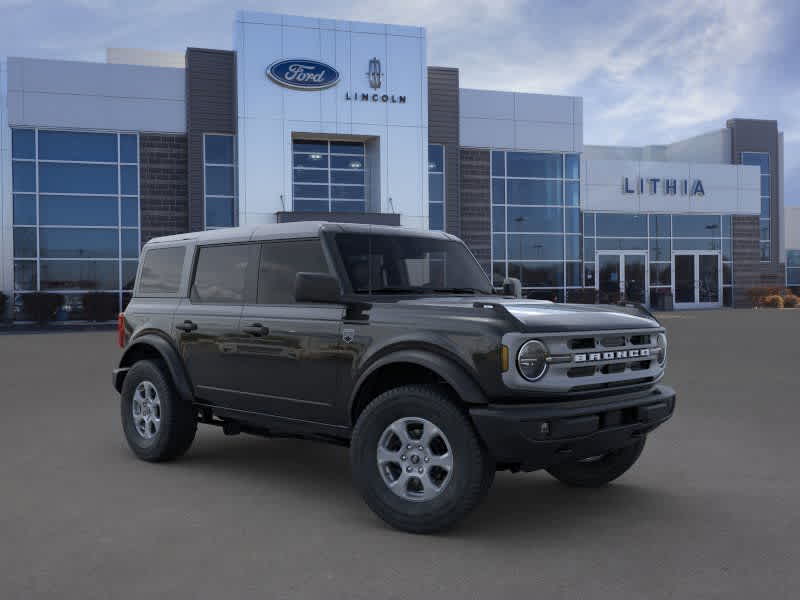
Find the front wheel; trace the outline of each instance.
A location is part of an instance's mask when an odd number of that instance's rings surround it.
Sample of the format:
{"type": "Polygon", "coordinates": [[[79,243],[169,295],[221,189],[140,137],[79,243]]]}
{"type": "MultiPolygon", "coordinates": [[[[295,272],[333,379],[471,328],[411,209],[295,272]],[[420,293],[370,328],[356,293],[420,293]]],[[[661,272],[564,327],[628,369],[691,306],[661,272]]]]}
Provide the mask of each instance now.
{"type": "Polygon", "coordinates": [[[482,500],[492,483],[496,469],[467,416],[435,386],[411,385],[387,391],[372,402],[359,417],[351,440],[351,459],[354,482],[371,509],[386,522],[396,528],[413,533],[431,533],[449,528],[467,515],[482,500]]]}
{"type": "Polygon", "coordinates": [[[563,483],[575,487],[601,487],[618,478],[632,467],[642,453],[647,438],[643,436],[634,443],[619,449],[612,450],[602,455],[581,460],[567,462],[547,468],[547,472],[563,483]]]}

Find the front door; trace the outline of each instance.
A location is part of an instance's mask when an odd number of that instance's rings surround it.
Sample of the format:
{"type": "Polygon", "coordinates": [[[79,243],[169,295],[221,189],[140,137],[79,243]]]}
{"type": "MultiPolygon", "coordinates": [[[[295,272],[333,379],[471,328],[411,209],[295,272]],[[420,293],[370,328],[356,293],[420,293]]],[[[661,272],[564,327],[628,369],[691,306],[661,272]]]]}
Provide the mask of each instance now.
{"type": "Polygon", "coordinates": [[[596,283],[601,303],[613,303],[624,301],[647,304],[647,289],[648,285],[647,274],[647,255],[643,252],[598,252],[596,269],[597,275],[596,283]]]}
{"type": "Polygon", "coordinates": [[[722,306],[720,256],[719,252],[681,252],[673,254],[673,283],[675,308],[716,308],[722,306]]]}

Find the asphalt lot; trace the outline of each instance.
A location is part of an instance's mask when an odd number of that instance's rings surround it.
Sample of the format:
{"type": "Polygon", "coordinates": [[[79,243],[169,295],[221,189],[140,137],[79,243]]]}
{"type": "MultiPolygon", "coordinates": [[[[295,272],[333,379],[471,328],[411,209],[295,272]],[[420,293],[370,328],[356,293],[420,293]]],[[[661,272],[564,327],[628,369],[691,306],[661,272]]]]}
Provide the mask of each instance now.
{"type": "Polygon", "coordinates": [[[800,311],[741,310],[666,314],[671,346],[667,381],[680,392],[676,417],[652,436],[638,465],[610,488],[580,492],[565,488],[544,474],[499,474],[489,498],[469,520],[447,535],[422,537],[392,531],[373,515],[351,487],[346,449],[308,442],[224,436],[217,429],[201,428],[193,448],[182,461],[157,466],[135,460],[124,443],[109,372],[118,355],[113,331],[0,336],[1,405],[0,466],[0,598],[19,598],[405,598],[795,598],[800,596],[800,394],[800,311]]]}

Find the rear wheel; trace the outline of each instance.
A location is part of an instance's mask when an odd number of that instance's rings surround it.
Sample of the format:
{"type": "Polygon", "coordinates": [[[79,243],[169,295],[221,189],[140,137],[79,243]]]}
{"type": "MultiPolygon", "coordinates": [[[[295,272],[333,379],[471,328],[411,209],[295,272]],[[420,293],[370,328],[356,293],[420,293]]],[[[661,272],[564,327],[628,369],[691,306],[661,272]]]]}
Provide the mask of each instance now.
{"type": "Polygon", "coordinates": [[[166,370],[159,362],[144,360],[134,364],[124,379],[121,395],[121,416],[123,428],[129,447],[141,459],[153,462],[171,460],[184,454],[190,448],[196,433],[197,425],[191,404],[179,397],[166,370]]]}
{"type": "Polygon", "coordinates": [[[494,478],[495,466],[487,454],[470,421],[436,386],[411,385],[389,390],[374,400],[360,416],[353,432],[351,447],[352,470],[355,483],[367,503],[378,516],[395,528],[414,533],[431,533],[451,527],[473,510],[486,494],[494,478]]]}
{"type": "Polygon", "coordinates": [[[641,454],[647,438],[643,436],[633,444],[614,450],[602,455],[581,460],[564,463],[550,467],[546,471],[563,483],[575,487],[599,487],[607,484],[621,476],[633,466],[641,454]]]}

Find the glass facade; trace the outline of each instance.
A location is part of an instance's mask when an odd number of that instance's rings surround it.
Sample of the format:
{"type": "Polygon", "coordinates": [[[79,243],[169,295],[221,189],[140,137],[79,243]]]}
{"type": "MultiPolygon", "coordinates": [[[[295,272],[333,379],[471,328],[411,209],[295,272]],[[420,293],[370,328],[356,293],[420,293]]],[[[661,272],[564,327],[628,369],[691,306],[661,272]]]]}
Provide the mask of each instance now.
{"type": "Polygon", "coordinates": [[[525,296],[563,301],[569,288],[581,288],[580,162],[578,154],[520,152],[496,150],[491,152],[492,254],[492,278],[495,286],[500,286],[506,277],[520,278],[525,296]]]}
{"type": "Polygon", "coordinates": [[[306,140],[294,139],[293,144],[293,206],[295,211],[350,212],[366,212],[365,175],[365,146],[363,142],[306,140]]]}
{"type": "Polygon", "coordinates": [[[787,250],[786,275],[787,286],[792,287],[800,287],[800,250],[787,250]]]}
{"type": "Polygon", "coordinates": [[[444,169],[444,146],[440,144],[431,144],[428,146],[429,196],[429,229],[434,230],[445,230],[444,216],[445,184],[444,169]]]}
{"type": "Polygon", "coordinates": [[[116,295],[121,309],[125,304],[133,285],[140,250],[138,135],[133,133],[65,131],[20,128],[12,130],[13,242],[15,309],[18,317],[22,318],[23,297],[26,292],[45,291],[63,294],[64,302],[55,318],[63,320],[84,318],[83,300],[86,293],[99,292],[116,295]]]}
{"type": "Polygon", "coordinates": [[[204,153],[205,229],[213,229],[234,226],[236,221],[235,216],[235,208],[237,195],[236,158],[236,149],[235,136],[226,134],[204,134],[204,153]]]}
{"type": "Polygon", "coordinates": [[[770,231],[771,205],[770,156],[768,152],[741,152],[741,164],[746,165],[759,166],[761,174],[761,203],[760,226],[760,258],[762,262],[769,262],[771,259],[771,238],[770,231]]]}

